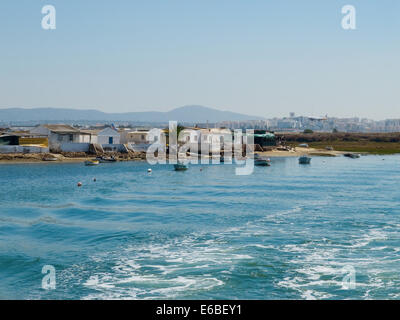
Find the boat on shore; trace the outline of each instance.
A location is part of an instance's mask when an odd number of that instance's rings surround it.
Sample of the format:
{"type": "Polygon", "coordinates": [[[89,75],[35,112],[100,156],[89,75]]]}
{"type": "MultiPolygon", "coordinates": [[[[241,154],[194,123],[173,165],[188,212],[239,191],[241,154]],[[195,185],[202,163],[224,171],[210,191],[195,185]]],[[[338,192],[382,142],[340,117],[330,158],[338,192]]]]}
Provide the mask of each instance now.
{"type": "Polygon", "coordinates": [[[344,156],[347,157],[354,159],[359,158],[360,158],[360,154],[352,153],[345,153],[344,156]]]}
{"type": "Polygon", "coordinates": [[[255,154],[254,157],[254,164],[257,166],[271,166],[271,161],[270,159],[259,155],[260,154],[255,154]]]}
{"type": "Polygon", "coordinates": [[[55,157],[45,157],[41,160],[46,161],[56,161],[59,159],[55,157]]]}
{"type": "Polygon", "coordinates": [[[84,162],[85,166],[94,166],[99,165],[100,162],[97,160],[87,160],[84,162]]]}
{"type": "Polygon", "coordinates": [[[299,164],[310,164],[311,162],[311,160],[312,158],[306,155],[302,155],[299,159],[299,164]]]}

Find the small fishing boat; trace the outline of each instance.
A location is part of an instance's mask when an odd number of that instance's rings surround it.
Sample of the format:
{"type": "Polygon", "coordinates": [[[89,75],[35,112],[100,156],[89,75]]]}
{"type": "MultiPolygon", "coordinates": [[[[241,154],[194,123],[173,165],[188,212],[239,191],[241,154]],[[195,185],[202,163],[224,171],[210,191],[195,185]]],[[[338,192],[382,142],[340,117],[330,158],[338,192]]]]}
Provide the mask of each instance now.
{"type": "Polygon", "coordinates": [[[302,143],[298,145],[300,146],[299,147],[305,148],[309,148],[309,145],[306,143],[302,143]]]}
{"type": "Polygon", "coordinates": [[[348,157],[353,159],[360,158],[360,154],[348,153],[344,154],[345,157],[348,157]]]}
{"type": "Polygon", "coordinates": [[[254,157],[254,164],[257,166],[271,166],[271,160],[269,158],[263,157],[258,154],[255,154],[254,157]]]}
{"type": "Polygon", "coordinates": [[[181,162],[176,163],[178,164],[174,164],[174,170],[177,171],[183,171],[187,170],[189,166],[187,166],[189,165],[181,162]]]}
{"type": "Polygon", "coordinates": [[[96,160],[97,160],[101,163],[112,163],[117,161],[113,156],[111,157],[107,157],[101,156],[103,157],[97,157],[96,160]]]}
{"type": "Polygon", "coordinates": [[[46,161],[56,161],[59,160],[55,157],[45,157],[41,160],[46,161]]]}
{"type": "Polygon", "coordinates": [[[85,166],[92,166],[99,165],[100,162],[97,160],[87,160],[84,162],[85,166]]]}
{"type": "Polygon", "coordinates": [[[300,157],[299,160],[299,164],[310,164],[312,158],[305,155],[304,155],[300,157]]]}

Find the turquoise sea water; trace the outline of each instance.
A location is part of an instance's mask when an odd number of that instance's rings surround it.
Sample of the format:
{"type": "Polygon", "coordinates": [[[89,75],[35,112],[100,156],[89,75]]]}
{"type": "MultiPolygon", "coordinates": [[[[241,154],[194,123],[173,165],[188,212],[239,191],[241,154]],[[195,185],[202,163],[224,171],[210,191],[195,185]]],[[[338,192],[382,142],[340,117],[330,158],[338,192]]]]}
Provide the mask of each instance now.
{"type": "Polygon", "coordinates": [[[358,299],[379,298],[398,299],[400,295],[400,156],[366,156],[359,159],[315,157],[309,166],[299,165],[296,158],[273,158],[271,167],[257,167],[251,176],[235,176],[235,165],[191,166],[187,172],[174,172],[172,166],[152,166],[153,172],[147,174],[148,163],[128,162],[86,167],[82,164],[0,164],[0,299],[295,299],[358,299]],[[56,290],[44,290],[41,286],[43,265],[52,265],[56,270],[56,290]],[[342,289],[342,280],[350,266],[356,271],[356,289],[342,289]],[[81,180],[84,187],[75,186],[81,180]]]}

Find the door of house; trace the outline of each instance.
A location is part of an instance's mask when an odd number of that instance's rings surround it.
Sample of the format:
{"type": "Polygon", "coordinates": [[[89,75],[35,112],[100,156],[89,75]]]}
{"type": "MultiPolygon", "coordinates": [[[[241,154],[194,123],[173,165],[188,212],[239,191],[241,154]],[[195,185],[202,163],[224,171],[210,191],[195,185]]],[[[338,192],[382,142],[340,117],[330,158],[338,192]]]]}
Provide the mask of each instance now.
{"type": "Polygon", "coordinates": [[[109,137],[109,144],[113,144],[113,137],[109,137]]]}

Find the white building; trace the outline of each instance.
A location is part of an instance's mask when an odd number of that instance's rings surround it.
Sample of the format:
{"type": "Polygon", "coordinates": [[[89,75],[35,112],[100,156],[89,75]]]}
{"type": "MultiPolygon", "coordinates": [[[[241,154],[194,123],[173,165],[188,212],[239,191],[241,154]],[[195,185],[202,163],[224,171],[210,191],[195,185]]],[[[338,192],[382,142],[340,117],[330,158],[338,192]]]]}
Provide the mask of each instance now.
{"type": "Polygon", "coordinates": [[[112,144],[120,144],[120,133],[110,127],[108,127],[102,130],[97,133],[97,143],[101,145],[112,144]]]}
{"type": "Polygon", "coordinates": [[[77,146],[76,151],[81,151],[87,148],[89,144],[94,142],[95,138],[91,133],[83,132],[69,125],[60,124],[56,124],[52,125],[47,124],[45,125],[40,125],[30,130],[30,135],[38,137],[48,137],[50,151],[56,151],[54,152],[62,151],[62,146],[67,145],[76,144],[77,146]],[[82,147],[82,148],[78,146],[79,143],[82,147]]]}
{"type": "Polygon", "coordinates": [[[126,144],[149,144],[148,133],[150,132],[147,130],[123,130],[121,131],[120,132],[120,139],[121,143],[126,144]]]}
{"type": "Polygon", "coordinates": [[[151,144],[155,143],[160,144],[164,146],[167,144],[166,131],[162,129],[157,129],[158,133],[151,132],[151,135],[149,130],[141,130],[125,129],[120,131],[121,139],[121,143],[128,144],[131,149],[137,151],[147,151],[151,144]]]}

